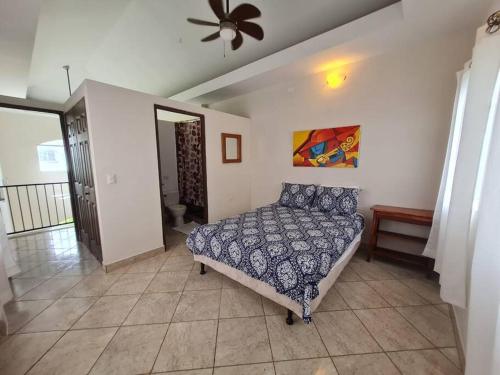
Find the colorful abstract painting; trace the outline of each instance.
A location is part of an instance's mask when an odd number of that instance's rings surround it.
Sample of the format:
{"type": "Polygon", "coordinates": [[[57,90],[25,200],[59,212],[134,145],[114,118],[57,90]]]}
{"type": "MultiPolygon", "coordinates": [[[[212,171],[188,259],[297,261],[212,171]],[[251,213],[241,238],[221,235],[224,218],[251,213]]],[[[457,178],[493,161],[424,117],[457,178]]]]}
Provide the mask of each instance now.
{"type": "Polygon", "coordinates": [[[293,133],[293,166],[314,167],[356,168],[357,168],[359,159],[360,125],[333,128],[299,131],[293,133]]]}

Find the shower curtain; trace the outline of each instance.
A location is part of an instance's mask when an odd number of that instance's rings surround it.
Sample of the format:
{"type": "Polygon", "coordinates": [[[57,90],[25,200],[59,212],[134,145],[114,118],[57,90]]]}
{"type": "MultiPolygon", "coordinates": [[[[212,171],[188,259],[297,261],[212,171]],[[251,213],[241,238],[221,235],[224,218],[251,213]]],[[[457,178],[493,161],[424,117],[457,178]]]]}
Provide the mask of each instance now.
{"type": "Polygon", "coordinates": [[[204,182],[202,162],[202,151],[201,124],[199,120],[195,121],[181,122],[175,124],[175,132],[177,156],[178,185],[179,191],[179,202],[186,205],[204,207],[204,182]]]}

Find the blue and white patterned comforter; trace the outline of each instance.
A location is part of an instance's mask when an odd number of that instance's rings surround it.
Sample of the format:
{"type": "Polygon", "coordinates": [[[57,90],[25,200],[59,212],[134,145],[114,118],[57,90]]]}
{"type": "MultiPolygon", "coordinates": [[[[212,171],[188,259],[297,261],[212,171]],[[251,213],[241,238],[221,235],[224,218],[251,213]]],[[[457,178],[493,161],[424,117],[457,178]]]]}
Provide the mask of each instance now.
{"type": "Polygon", "coordinates": [[[310,302],[319,295],[318,284],[325,277],[353,240],[364,229],[364,221],[362,215],[334,216],[317,210],[295,209],[274,204],[238,216],[222,220],[217,223],[200,226],[191,232],[186,241],[188,247],[194,254],[205,256],[237,269],[251,277],[267,283],[279,293],[287,296],[303,306],[303,319],[307,322],[311,320],[310,302]]]}

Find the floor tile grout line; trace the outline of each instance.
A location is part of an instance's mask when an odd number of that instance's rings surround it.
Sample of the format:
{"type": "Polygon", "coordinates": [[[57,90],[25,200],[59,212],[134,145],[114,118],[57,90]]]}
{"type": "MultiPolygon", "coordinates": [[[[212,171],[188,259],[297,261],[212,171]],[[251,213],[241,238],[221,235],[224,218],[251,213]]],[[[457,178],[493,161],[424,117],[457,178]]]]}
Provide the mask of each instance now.
{"type": "MultiPolygon", "coordinates": [[[[73,287],[64,295],[60,298],[85,298],[83,297],[67,297],[67,295],[69,292],[77,287],[85,281],[86,281],[91,277],[101,277],[101,275],[97,276],[92,276],[92,274],[89,274],[73,287]]],[[[98,297],[99,299],[104,296],[107,291],[118,281],[120,277],[117,277],[116,280],[111,283],[108,288],[105,289],[101,294],[93,296],[88,296],[91,297],[98,297]]]]}
{"type": "MultiPolygon", "coordinates": [[[[28,372],[48,353],[51,349],[55,347],[55,346],[67,333],[71,331],[71,329],[76,323],[91,307],[95,305],[95,304],[99,299],[100,298],[96,298],[96,300],[82,313],[68,329],[64,330],[44,331],[41,332],[64,332],[54,344],[36,361],[30,368],[27,372],[28,372]]],[[[56,302],[63,298],[61,297],[60,297],[56,302]]]]}
{"type": "MultiPolygon", "coordinates": [[[[332,355],[334,356],[330,355],[332,357],[343,357],[360,355],[377,354],[386,353],[384,354],[396,353],[405,352],[426,351],[440,351],[440,349],[445,349],[445,347],[444,347],[442,348],[427,348],[409,349],[387,350],[383,350],[379,352],[372,352],[352,353],[346,354],[332,355]]],[[[447,348],[453,348],[451,347],[446,347],[447,348]]]]}
{"type": "MultiPolygon", "coordinates": [[[[439,347],[425,334],[412,322],[406,317],[396,308],[393,309],[406,321],[423,337],[436,349],[439,349],[439,347]]],[[[457,344],[455,337],[454,338],[455,344],[457,344]]],[[[413,306],[409,306],[407,307],[411,307],[413,306]]]]}
{"type": "Polygon", "coordinates": [[[435,302],[430,301],[430,299],[422,295],[418,290],[414,289],[412,289],[412,287],[404,282],[404,281],[409,280],[415,280],[424,281],[424,283],[426,279],[420,280],[422,279],[408,278],[402,278],[404,279],[400,279],[400,280],[403,284],[409,288],[417,294],[422,298],[427,301],[431,304],[435,305],[440,304],[447,303],[443,301],[442,301],[438,303],[433,303],[435,302]]]}
{"type": "MultiPolygon", "coordinates": [[[[18,332],[21,333],[39,333],[48,332],[63,331],[67,332],[71,330],[74,325],[78,322],[81,317],[86,314],[86,312],[96,304],[99,299],[98,297],[87,297],[83,298],[76,298],[79,299],[96,299],[91,303],[88,308],[83,311],[81,315],[78,316],[75,320],[70,326],[70,328],[56,330],[58,329],[51,330],[47,330],[28,332],[18,332]]],[[[59,301],[64,299],[62,297],[54,301],[54,303],[49,306],[46,310],[50,307],[51,307],[59,301]]],[[[22,329],[23,329],[28,326],[29,323],[34,320],[35,319],[33,319],[21,328],[22,329]]]]}
{"type": "MultiPolygon", "coordinates": [[[[187,283],[187,277],[182,288],[182,289],[179,294],[179,298],[178,299],[175,307],[173,310],[172,316],[169,323],[164,337],[159,347],[158,351],[152,364],[150,372],[153,373],[156,364],[160,353],[162,348],[164,344],[169,331],[173,323],[172,320],[174,316],[181,299],[187,283]]],[[[146,292],[147,288],[143,294],[147,294],[146,292]]],[[[161,273],[160,272],[159,270],[157,274],[161,273]]],[[[171,253],[170,255],[167,257],[171,257],[171,253]]],[[[166,260],[165,261],[163,264],[165,264],[166,260]]],[[[194,270],[194,265],[193,268],[194,270]]]]}
{"type": "MultiPolygon", "coordinates": [[[[454,319],[452,316],[452,308],[450,304],[447,304],[448,312],[448,314],[445,314],[450,321],[452,326],[452,330],[455,344],[455,348],[457,352],[459,359],[459,369],[462,370],[461,367],[465,365],[462,362],[460,352],[458,352],[460,343],[460,339],[458,336],[458,330],[454,321],[454,319]]],[[[439,312],[440,310],[436,308],[439,312]]],[[[465,361],[465,358],[462,360],[465,361]]],[[[464,368],[463,373],[465,370],[464,368]]]]}
{"type": "MultiPolygon", "coordinates": [[[[28,324],[41,314],[55,303],[58,300],[52,300],[52,302],[39,312],[30,319],[23,324],[16,330],[11,334],[6,335],[8,336],[14,336],[17,334],[21,333],[20,331],[28,324]]],[[[4,343],[0,344],[0,346],[4,344],[6,342],[12,338],[8,337],[10,338],[4,342],[4,343]]],[[[15,301],[16,303],[19,302],[25,302],[23,301],[15,301]]]]}
{"type": "Polygon", "coordinates": [[[116,336],[120,329],[120,327],[115,327],[116,329],[114,333],[110,339],[106,344],[95,360],[93,362],[91,366],[89,366],[89,369],[86,374],[90,374],[95,365],[101,357],[102,355],[105,351],[116,336]]]}
{"type": "Polygon", "coordinates": [[[268,340],[269,346],[271,353],[272,362],[273,366],[274,374],[276,374],[275,359],[275,358],[272,347],[271,341],[268,324],[268,320],[265,312],[264,305],[264,301],[262,296],[260,296],[261,305],[264,316],[264,323],[265,323],[268,340]]]}
{"type": "Polygon", "coordinates": [[[395,364],[387,353],[387,352],[382,345],[375,337],[372,333],[364,323],[352,309],[352,314],[355,316],[365,329],[372,338],[375,341],[382,351],[391,362],[401,374],[403,374],[402,370],[395,364]]]}
{"type": "MultiPolygon", "coordinates": [[[[354,311],[370,310],[374,310],[391,309],[393,310],[403,318],[416,332],[432,345],[432,347],[426,349],[433,349],[438,348],[424,335],[410,322],[395,308],[393,307],[380,307],[382,308],[366,309],[359,309],[353,310],[353,311],[357,317],[357,315],[354,311]]],[[[415,349],[405,349],[408,350],[417,350],[415,349]]],[[[357,318],[361,321],[359,317],[357,318]]],[[[425,349],[427,348],[423,348],[421,349],[425,349]]],[[[364,325],[363,321],[362,324],[364,325]]],[[[385,348],[384,351],[386,351],[385,348]]]]}
{"type": "MultiPolygon", "coordinates": [[[[369,287],[374,293],[376,295],[381,298],[384,302],[388,304],[389,307],[392,305],[384,298],[373,288],[365,281],[362,282],[369,287]]],[[[335,284],[334,285],[334,286],[336,290],[344,299],[347,305],[350,309],[354,309],[352,307],[347,300],[342,294],[335,284]]]]}
{"type": "Polygon", "coordinates": [[[338,279],[336,279],[340,282],[350,282],[347,280],[340,280],[341,275],[342,277],[342,273],[348,266],[350,271],[350,272],[354,273],[359,279],[360,280],[351,280],[354,281],[361,281],[362,279],[360,275],[351,267],[350,266],[352,259],[351,257],[351,260],[347,263],[345,268],[344,269],[339,275],[338,279]]]}
{"type": "Polygon", "coordinates": [[[314,321],[311,321],[311,323],[314,327],[315,330],[323,345],[334,367],[338,374],[340,374],[334,362],[331,358],[331,356],[327,346],[322,337],[314,321]]]}
{"type": "Polygon", "coordinates": [[[452,359],[448,357],[449,356],[442,352],[443,349],[453,349],[458,351],[458,348],[454,347],[444,347],[442,348],[438,348],[439,352],[454,365],[457,369],[461,371],[461,373],[464,373],[464,370],[460,367],[462,367],[460,364],[460,358],[459,361],[459,365],[456,365],[452,359]]]}
{"type": "MultiPolygon", "coordinates": [[[[8,334],[8,336],[13,336],[18,333],[26,326],[32,321],[45,311],[50,307],[56,303],[62,296],[59,297],[54,299],[42,299],[45,300],[52,300],[52,302],[43,309],[37,314],[36,314],[30,319],[23,324],[16,330],[11,334],[8,334]]],[[[44,284],[48,281],[52,279],[56,275],[52,275],[52,276],[43,281],[25,293],[20,297],[17,298],[21,298],[32,290],[44,284]]],[[[19,300],[15,297],[14,302],[14,303],[26,301],[30,301],[28,300],[19,300]]]]}
{"type": "MultiPolygon", "coordinates": [[[[81,318],[84,315],[102,298],[102,296],[96,299],[92,305],[81,315],[75,321],[70,327],[68,330],[53,331],[50,332],[64,332],[56,341],[53,345],[48,348],[30,367],[27,372],[28,372],[51,350],[66,334],[72,330],[72,328],[81,318]]],[[[54,300],[52,304],[51,304],[45,309],[38,314],[16,331],[16,333],[23,328],[44,311],[57,302],[63,298],[65,294],[54,300]]],[[[103,350],[104,351],[115,336],[118,331],[119,331],[120,327],[118,327],[111,339],[103,350]]],[[[89,372],[90,372],[95,364],[102,354],[102,351],[97,359],[93,364],[89,372]]],[[[82,280],[69,289],[70,290],[75,286],[79,284],[83,279],[82,280]]],[[[55,275],[50,278],[49,279],[55,278],[55,275]]],[[[136,302],[139,301],[141,294],[136,302]]],[[[97,328],[103,328],[101,327],[94,327],[97,328]]],[[[117,278],[116,282],[120,278],[117,278]]],[[[91,327],[86,329],[92,329],[91,327]]],[[[44,283],[43,281],[40,285],[44,283]]],[[[129,314],[131,310],[130,309],[129,314]]]]}
{"type": "MultiPolygon", "coordinates": [[[[41,279],[44,281],[42,281],[38,284],[37,284],[30,289],[26,291],[26,292],[19,296],[15,296],[14,291],[13,293],[14,297],[13,301],[18,301],[18,298],[22,298],[24,295],[28,293],[35,288],[44,283],[46,279],[41,279]]],[[[11,288],[12,290],[12,285],[11,285],[13,280],[18,280],[35,279],[40,279],[38,278],[26,278],[22,279],[12,279],[9,285],[11,288]]]]}
{"type": "MultiPolygon", "coordinates": [[[[370,285],[369,285],[367,281],[364,280],[360,281],[347,281],[349,282],[343,281],[339,283],[357,283],[361,282],[365,284],[373,290],[382,300],[389,305],[385,307],[401,307],[424,306],[434,306],[444,304],[447,302],[434,303],[417,293],[419,292],[414,291],[419,297],[423,299],[426,303],[422,304],[412,305],[393,305],[370,285]]],[[[353,308],[347,304],[350,308],[354,310],[369,309],[374,309],[383,308],[383,306],[379,307],[373,307],[353,308]]],[[[370,281],[389,281],[389,279],[386,280],[367,280],[370,281]]],[[[337,292],[345,299],[342,295],[340,291],[336,288],[337,292]]],[[[413,291],[410,287],[403,283],[402,284],[404,285],[413,291]]],[[[394,279],[396,281],[400,281],[405,279],[394,279]]],[[[336,287],[337,282],[333,285],[336,287]]],[[[390,279],[392,281],[393,279],[390,279]]]]}
{"type": "MultiPolygon", "coordinates": [[[[111,338],[105,346],[99,355],[95,360],[87,373],[87,374],[91,374],[90,373],[97,363],[102,356],[103,354],[113,341],[116,336],[123,326],[123,324],[128,318],[135,307],[141,299],[141,298],[144,293],[144,292],[150,284],[156,275],[156,272],[144,289],[142,293],[138,294],[135,294],[139,296],[134,304],[130,309],[127,314],[117,328],[115,332],[111,338]]],[[[115,283],[119,281],[123,276],[127,274],[128,273],[125,273],[120,275],[115,282],[115,283]]],[[[102,299],[105,295],[105,294],[101,297],[102,299]]],[[[168,325],[167,330],[168,330],[169,326],[168,325]]],[[[166,331],[165,336],[167,332],[167,331],[166,331]]]]}
{"type": "MultiPolygon", "coordinates": [[[[57,299],[49,299],[29,300],[15,300],[14,303],[23,302],[45,301],[52,301],[52,302],[39,312],[30,319],[24,323],[16,330],[11,334],[8,334],[8,336],[13,336],[18,333],[27,325],[49,308],[55,304],[59,299],[60,298],[55,298],[57,299]]],[[[44,283],[40,284],[41,285],[44,283]]]]}
{"type": "MultiPolygon", "coordinates": [[[[60,295],[53,298],[43,298],[23,299],[16,299],[15,302],[29,301],[50,300],[57,300],[61,298],[71,289],[83,280],[86,277],[82,277],[81,280],[78,281],[60,295]]],[[[80,276],[76,276],[58,277],[54,276],[45,280],[45,281],[35,287],[34,289],[39,287],[46,283],[47,282],[55,279],[59,280],[71,277],[75,278],[80,276]]],[[[28,292],[21,297],[18,298],[23,298],[26,294],[31,292],[28,292]]]]}
{"type": "Polygon", "coordinates": [[[216,362],[218,335],[219,326],[220,322],[221,305],[222,299],[222,286],[223,282],[221,279],[221,287],[219,295],[218,314],[217,322],[216,325],[216,329],[215,342],[213,358],[212,373],[213,374],[215,370],[214,369],[216,362]]]}
{"type": "MultiPolygon", "coordinates": [[[[402,314],[395,308],[391,308],[394,310],[400,315],[401,315],[403,319],[409,323],[416,331],[419,334],[429,342],[432,346],[432,347],[412,349],[391,350],[389,351],[386,350],[379,344],[384,352],[385,353],[401,352],[421,350],[436,350],[440,352],[441,347],[437,346],[425,335],[411,322],[402,314]]],[[[378,342],[368,329],[357,315],[355,314],[368,331],[377,342],[378,342]]],[[[453,364],[452,361],[443,354],[444,357],[453,364]]],[[[396,365],[392,360],[392,358],[388,355],[387,355],[391,361],[396,365]]],[[[377,308],[380,309],[387,309],[385,308],[377,308]]],[[[434,306],[432,305],[425,305],[428,306],[434,306]]],[[[412,307],[411,305],[406,307],[412,307]]],[[[362,309],[356,309],[359,310],[364,310],[362,309]]]]}
{"type": "Polygon", "coordinates": [[[398,369],[399,371],[399,368],[393,360],[389,354],[394,353],[403,353],[421,351],[431,351],[438,352],[449,362],[456,368],[463,373],[463,369],[462,369],[454,364],[452,360],[442,353],[440,350],[444,348],[421,348],[419,349],[411,349],[397,350],[384,352],[394,364],[398,369]]]}
{"type": "MultiPolygon", "coordinates": [[[[401,281],[403,279],[395,279],[393,280],[371,280],[366,282],[366,284],[376,291],[379,295],[385,299],[391,306],[395,307],[391,302],[390,304],[389,300],[382,296],[382,294],[376,290],[377,289],[368,283],[378,282],[391,281],[396,281],[409,290],[413,293],[417,295],[417,297],[421,298],[426,303],[413,305],[415,306],[431,304],[431,302],[424,298],[414,291],[401,281]]],[[[409,305],[402,305],[405,306],[411,306],[409,305]]]]}
{"type": "Polygon", "coordinates": [[[26,375],[32,369],[40,362],[42,358],[44,358],[47,353],[64,337],[68,331],[66,330],[64,330],[59,332],[64,332],[46,351],[35,361],[25,373],[26,375]]]}
{"type": "MultiPolygon", "coordinates": [[[[61,299],[78,298],[85,298],[96,297],[99,299],[103,297],[110,296],[128,296],[133,295],[152,294],[168,294],[179,293],[179,291],[167,291],[149,292],[145,291],[141,293],[133,293],[111,294],[103,294],[83,296],[67,296],[67,293],[56,299],[47,298],[41,299],[19,300],[14,302],[22,302],[45,301],[50,300],[54,301],[49,307],[54,303],[61,299]]],[[[315,312],[341,311],[352,310],[354,311],[359,310],[369,310],[385,308],[395,308],[393,309],[408,307],[421,307],[430,306],[435,307],[435,304],[416,305],[401,305],[393,306],[395,305],[376,307],[370,307],[350,308],[347,303],[347,308],[336,309],[316,310],[315,312]]],[[[189,292],[200,292],[211,290],[223,290],[220,288],[215,289],[203,289],[189,290],[189,292]]],[[[281,315],[278,313],[274,314],[254,315],[252,316],[266,316],[281,315]]],[[[75,285],[75,286],[68,290],[68,292],[76,287],[86,279],[82,279],[82,280],[75,285]]],[[[106,290],[109,290],[118,280],[118,279],[112,283],[106,290]]],[[[237,316],[233,317],[229,317],[227,318],[245,317],[249,317],[247,316],[237,316]]],[[[219,319],[226,319],[224,316],[219,319]]],[[[233,290],[236,288],[229,288],[233,290]]],[[[339,292],[340,297],[343,298],[339,292]]],[[[446,315],[440,311],[441,314],[446,315]]]]}
{"type": "MultiPolygon", "coordinates": [[[[26,372],[27,373],[39,363],[45,356],[51,350],[52,350],[61,339],[66,336],[67,333],[71,331],[71,329],[88,310],[96,304],[99,299],[97,297],[93,304],[78,317],[73,324],[69,328],[65,330],[61,330],[61,332],[65,331],[64,332],[48,350],[43,353],[43,355],[38,358],[26,372]]],[[[55,300],[55,301],[51,306],[57,302],[58,301],[62,299],[62,296],[55,300]]],[[[23,328],[26,326],[24,324],[23,328]]]]}
{"type": "MultiPolygon", "coordinates": [[[[192,319],[173,321],[173,320],[162,322],[152,322],[142,323],[126,324],[126,319],[123,323],[103,326],[99,327],[92,327],[74,328],[73,326],[68,330],[79,330],[92,329],[105,328],[122,327],[120,326],[128,327],[149,325],[153,325],[173,323],[187,323],[216,320],[226,320],[246,318],[269,317],[279,316],[285,318],[287,315],[280,313],[270,313],[272,314],[246,315],[228,317],[192,319]]],[[[322,313],[338,312],[347,311],[379,310],[382,309],[394,309],[391,307],[383,307],[379,308],[347,309],[336,309],[317,311],[313,314],[322,313]]],[[[181,292],[165,292],[137,294],[139,293],[124,295],[123,296],[146,296],[154,294],[161,294],[180,295],[181,292]]],[[[63,299],[85,299],[96,298],[96,303],[102,296],[86,296],[88,297],[68,297],[63,299]]],[[[45,330],[29,332],[17,332],[21,334],[26,333],[34,333],[47,332],[62,331],[60,330],[55,329],[51,330],[45,330]]],[[[434,347],[439,349],[448,348],[455,348],[455,346],[440,346],[434,345],[434,347]]],[[[95,303],[80,316],[77,320],[78,321],[95,303]]],[[[118,298],[122,295],[111,295],[118,298]]],[[[418,350],[416,349],[404,349],[407,350],[418,350]]],[[[185,291],[189,293],[193,291],[185,291]]],[[[433,305],[425,305],[429,307],[433,305]]],[[[412,305],[407,307],[413,307],[412,305]]]]}
{"type": "Polygon", "coordinates": [[[375,337],[372,333],[364,323],[355,312],[354,310],[351,310],[351,312],[361,324],[371,337],[374,341],[379,347],[384,353],[385,351],[385,350],[382,345],[375,337]]]}

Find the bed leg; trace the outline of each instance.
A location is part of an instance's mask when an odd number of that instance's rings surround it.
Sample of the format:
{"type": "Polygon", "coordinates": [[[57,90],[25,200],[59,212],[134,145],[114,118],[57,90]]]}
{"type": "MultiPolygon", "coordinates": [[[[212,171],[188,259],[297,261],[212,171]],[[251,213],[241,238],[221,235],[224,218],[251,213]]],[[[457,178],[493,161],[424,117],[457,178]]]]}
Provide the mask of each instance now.
{"type": "Polygon", "coordinates": [[[287,315],[286,322],[288,325],[293,325],[294,322],[292,316],[293,313],[292,312],[289,308],[287,311],[287,315]]]}
{"type": "Polygon", "coordinates": [[[202,275],[206,274],[205,268],[205,264],[201,263],[200,266],[200,274],[202,275]]]}

